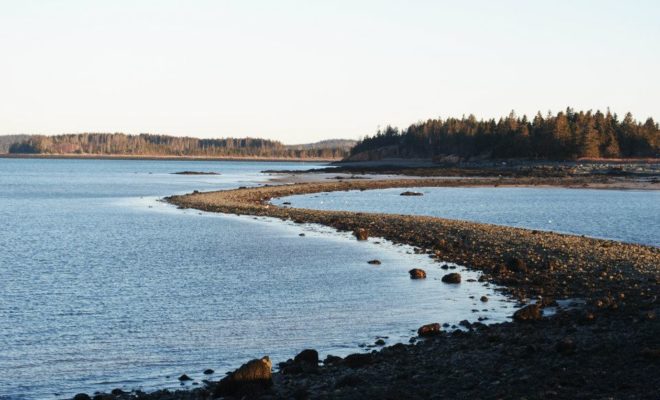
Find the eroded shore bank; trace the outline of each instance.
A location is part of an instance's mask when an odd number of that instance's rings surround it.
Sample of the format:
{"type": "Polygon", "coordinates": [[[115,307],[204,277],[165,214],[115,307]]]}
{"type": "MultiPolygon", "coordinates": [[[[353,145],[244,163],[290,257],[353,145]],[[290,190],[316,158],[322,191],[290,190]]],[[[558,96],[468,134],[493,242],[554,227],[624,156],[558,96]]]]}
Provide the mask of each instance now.
{"type": "MultiPolygon", "coordinates": [[[[243,189],[169,197],[168,201],[181,207],[218,212],[281,218],[304,223],[317,223],[343,230],[365,229],[371,235],[414,246],[439,260],[456,262],[483,272],[483,280],[504,285],[509,293],[524,302],[534,298],[547,306],[560,299],[583,299],[587,305],[529,322],[514,322],[488,326],[472,323],[468,332],[442,333],[413,345],[395,345],[362,357],[359,362],[336,360],[320,367],[313,365],[285,369],[274,374],[274,385],[268,390],[252,396],[266,398],[654,398],[660,387],[660,327],[656,316],[659,310],[660,248],[544,232],[427,217],[282,208],[269,204],[270,199],[289,195],[344,190],[364,190],[397,187],[555,184],[555,182],[519,179],[474,179],[467,182],[438,179],[415,179],[311,183],[243,189]]],[[[204,388],[173,393],[163,391],[150,394],[119,394],[113,397],[174,398],[214,398],[215,384],[204,388]]],[[[562,180],[562,184],[580,186],[582,182],[562,180]]]]}

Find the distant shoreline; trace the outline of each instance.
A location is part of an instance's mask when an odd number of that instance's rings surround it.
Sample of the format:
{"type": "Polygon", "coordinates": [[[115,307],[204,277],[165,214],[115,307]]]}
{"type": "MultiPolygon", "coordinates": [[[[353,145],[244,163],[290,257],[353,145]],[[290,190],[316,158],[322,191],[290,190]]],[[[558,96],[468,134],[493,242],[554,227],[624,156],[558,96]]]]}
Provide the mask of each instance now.
{"type": "Polygon", "coordinates": [[[241,157],[237,156],[227,157],[180,156],[139,155],[113,155],[91,154],[14,154],[7,153],[0,154],[0,158],[15,159],[73,159],[96,160],[151,160],[174,161],[248,161],[279,162],[283,161],[292,162],[331,162],[341,160],[337,158],[298,158],[274,157],[255,157],[249,156],[241,157]]]}

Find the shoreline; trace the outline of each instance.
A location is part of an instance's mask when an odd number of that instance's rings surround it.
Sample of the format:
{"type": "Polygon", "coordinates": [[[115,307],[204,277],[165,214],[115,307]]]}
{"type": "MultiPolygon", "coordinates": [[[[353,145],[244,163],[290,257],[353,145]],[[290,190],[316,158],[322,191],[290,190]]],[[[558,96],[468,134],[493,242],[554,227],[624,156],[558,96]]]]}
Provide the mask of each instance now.
{"type": "MultiPolygon", "coordinates": [[[[507,322],[488,326],[478,323],[466,324],[467,331],[442,332],[408,345],[396,344],[371,353],[360,353],[352,358],[328,360],[321,366],[290,360],[273,374],[273,386],[266,390],[248,393],[248,398],[427,398],[433,396],[451,398],[490,398],[513,397],[544,398],[579,398],[612,397],[651,398],[660,387],[660,325],[656,317],[659,311],[660,248],[556,233],[428,217],[337,211],[323,211],[280,207],[270,204],[271,198],[331,191],[418,187],[557,185],[560,181],[534,178],[473,178],[468,181],[452,179],[405,179],[311,182],[171,196],[164,200],[179,207],[232,214],[273,217],[303,223],[316,223],[344,231],[365,228],[371,236],[382,237],[395,243],[408,244],[436,259],[458,263],[482,273],[483,281],[497,284],[523,304],[534,298],[542,307],[554,305],[556,300],[577,299],[585,301],[585,305],[573,310],[559,310],[555,315],[530,322],[507,322]]],[[[220,385],[209,381],[207,387],[182,391],[107,395],[98,399],[202,399],[213,398],[220,385]]],[[[561,185],[581,188],[584,180],[561,179],[561,185]]]]}
{"type": "Polygon", "coordinates": [[[188,156],[132,155],[114,155],[92,154],[13,154],[5,153],[0,155],[0,158],[11,159],[65,159],[88,160],[141,160],[164,161],[249,161],[272,162],[325,162],[329,163],[339,160],[332,158],[307,158],[263,157],[244,157],[234,156],[220,157],[188,156]]]}

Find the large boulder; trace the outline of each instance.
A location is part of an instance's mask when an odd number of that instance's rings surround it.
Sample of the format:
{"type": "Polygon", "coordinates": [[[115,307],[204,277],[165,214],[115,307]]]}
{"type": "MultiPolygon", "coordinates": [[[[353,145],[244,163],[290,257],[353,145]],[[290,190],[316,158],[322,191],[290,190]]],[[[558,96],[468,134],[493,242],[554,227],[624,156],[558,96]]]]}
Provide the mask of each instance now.
{"type": "Polygon", "coordinates": [[[426,277],[426,273],[424,270],[416,268],[409,270],[410,278],[413,279],[425,279],[426,277]]]}
{"type": "Polygon", "coordinates": [[[368,231],[364,228],[356,228],[353,233],[357,240],[362,241],[367,240],[369,236],[368,231]]]}
{"type": "Polygon", "coordinates": [[[532,304],[524,307],[516,311],[513,315],[513,319],[520,322],[533,321],[542,319],[542,312],[540,304],[532,304]]]}
{"type": "Polygon", "coordinates": [[[219,381],[215,390],[215,396],[246,396],[256,394],[264,391],[271,387],[273,383],[272,378],[272,364],[268,356],[259,359],[255,359],[248,362],[219,381]]]}
{"type": "Polygon", "coordinates": [[[317,366],[319,362],[319,356],[317,351],[313,349],[304,350],[294,357],[294,362],[297,363],[307,364],[317,366]]]}
{"type": "Polygon", "coordinates": [[[442,282],[450,284],[457,284],[461,283],[461,275],[458,273],[451,273],[444,275],[442,278],[442,282]]]}

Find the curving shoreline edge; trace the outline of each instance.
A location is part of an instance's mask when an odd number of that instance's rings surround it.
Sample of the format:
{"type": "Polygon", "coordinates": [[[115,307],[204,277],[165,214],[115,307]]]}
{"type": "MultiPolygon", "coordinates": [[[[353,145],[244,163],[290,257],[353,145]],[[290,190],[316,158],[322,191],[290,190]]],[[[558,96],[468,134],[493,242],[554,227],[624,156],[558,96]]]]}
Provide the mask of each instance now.
{"type": "MultiPolygon", "coordinates": [[[[408,244],[441,260],[456,262],[482,272],[483,279],[504,286],[506,291],[523,302],[533,297],[543,306],[560,299],[585,299],[584,308],[561,311],[553,316],[529,322],[509,322],[495,325],[467,324],[468,331],[443,332],[410,345],[398,344],[345,360],[332,360],[319,367],[315,364],[302,367],[291,360],[273,374],[273,385],[263,391],[242,393],[236,398],[329,398],[336,399],[373,398],[597,398],[602,397],[653,398],[660,388],[660,324],[656,316],[659,310],[660,248],[577,236],[430,217],[338,211],[323,211],[273,206],[269,201],[275,197],[331,191],[418,187],[472,186],[493,185],[493,180],[398,179],[394,180],[319,182],[249,188],[171,196],[166,201],[179,207],[233,214],[273,217],[303,223],[316,223],[348,231],[364,229],[372,236],[383,237],[395,243],[408,244]]],[[[208,399],[217,397],[217,383],[208,383],[207,387],[187,391],[122,394],[108,398],[181,399],[208,399]]],[[[539,181],[519,179],[497,179],[497,185],[531,185],[539,181]]]]}

